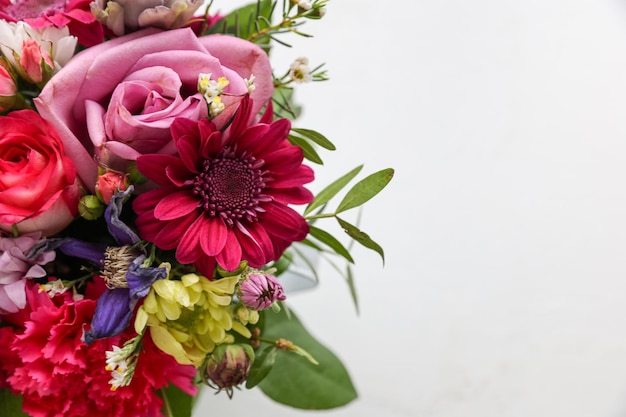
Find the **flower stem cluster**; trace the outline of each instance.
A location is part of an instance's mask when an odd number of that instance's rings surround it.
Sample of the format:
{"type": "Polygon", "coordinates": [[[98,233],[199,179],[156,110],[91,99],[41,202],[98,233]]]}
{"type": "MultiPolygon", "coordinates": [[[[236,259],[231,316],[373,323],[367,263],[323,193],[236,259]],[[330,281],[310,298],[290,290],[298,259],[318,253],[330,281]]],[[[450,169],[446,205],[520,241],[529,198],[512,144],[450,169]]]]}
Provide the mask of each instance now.
{"type": "Polygon", "coordinates": [[[138,360],[142,337],[142,335],[138,335],[124,343],[123,347],[113,346],[113,351],[106,351],[106,365],[105,369],[110,372],[112,377],[109,383],[113,392],[120,387],[127,386],[131,383],[138,360]]]}
{"type": "Polygon", "coordinates": [[[277,39],[275,35],[286,33],[293,33],[301,36],[308,37],[312,36],[296,29],[304,23],[301,19],[320,19],[325,15],[326,11],[325,6],[329,0],[291,0],[283,3],[282,19],[277,24],[271,24],[267,19],[257,18],[257,24],[258,30],[249,36],[248,40],[252,42],[258,42],[267,37],[279,43],[290,46],[284,42],[277,39]]]}

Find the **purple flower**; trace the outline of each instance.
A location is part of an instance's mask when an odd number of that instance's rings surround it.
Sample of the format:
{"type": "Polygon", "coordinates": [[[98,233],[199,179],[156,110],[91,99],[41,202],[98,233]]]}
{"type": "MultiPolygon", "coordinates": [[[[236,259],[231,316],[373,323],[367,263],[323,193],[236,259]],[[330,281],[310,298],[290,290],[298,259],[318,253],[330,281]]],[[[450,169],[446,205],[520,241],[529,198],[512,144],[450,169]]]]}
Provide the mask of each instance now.
{"type": "Polygon", "coordinates": [[[134,191],[132,186],[125,191],[113,195],[104,215],[109,232],[114,238],[119,246],[105,248],[99,245],[74,239],[66,239],[60,244],[59,249],[68,255],[88,260],[97,265],[103,270],[102,275],[109,289],[104,292],[98,300],[90,329],[84,333],[83,338],[86,343],[90,344],[99,339],[114,336],[121,333],[128,327],[136,302],[147,295],[151,286],[156,280],[166,278],[168,274],[167,268],[143,266],[146,256],[140,249],[133,246],[141,240],[120,218],[124,201],[134,191]]]}
{"type": "Polygon", "coordinates": [[[239,291],[241,300],[244,305],[255,310],[263,310],[269,308],[276,301],[281,301],[286,299],[282,286],[275,276],[260,271],[256,271],[247,275],[247,277],[240,285],[239,291]]]}
{"type": "Polygon", "coordinates": [[[16,312],[25,307],[26,303],[25,287],[26,279],[36,278],[45,276],[46,272],[41,266],[54,260],[56,253],[51,250],[35,250],[42,233],[31,233],[16,238],[0,237],[0,315],[16,312]]]}

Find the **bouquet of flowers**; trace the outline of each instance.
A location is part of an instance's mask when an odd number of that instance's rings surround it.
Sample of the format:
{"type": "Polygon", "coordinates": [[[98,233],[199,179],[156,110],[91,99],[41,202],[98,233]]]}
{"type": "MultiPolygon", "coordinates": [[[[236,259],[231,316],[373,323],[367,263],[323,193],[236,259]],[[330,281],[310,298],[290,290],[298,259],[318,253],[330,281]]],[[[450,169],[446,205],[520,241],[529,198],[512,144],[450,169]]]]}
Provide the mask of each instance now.
{"type": "Polygon", "coordinates": [[[353,291],[351,244],[356,242],[384,257],[382,248],[342,213],[360,207],[381,191],[393,177],[393,169],[384,169],[356,181],[362,167],[358,166],[314,195],[306,186],[314,180],[313,166],[323,164],[319,153],[336,149],[326,137],[313,129],[295,126],[301,106],[294,101],[294,87],[303,82],[327,80],[326,71],[301,58],[276,75],[269,59],[273,47],[289,46],[282,36],[291,34],[309,36],[301,30],[303,23],[323,18],[329,0],[258,0],[224,15],[200,0],[0,0],[0,416],[62,417],[97,415],[103,417],[190,416],[199,388],[207,386],[232,397],[234,389],[257,387],[275,401],[298,408],[321,409],[342,406],[357,397],[351,379],[339,359],[307,333],[286,299],[282,279],[296,263],[307,266],[317,280],[315,254],[342,273],[353,291]],[[348,245],[332,234],[321,223],[329,220],[347,233],[348,245]]]}

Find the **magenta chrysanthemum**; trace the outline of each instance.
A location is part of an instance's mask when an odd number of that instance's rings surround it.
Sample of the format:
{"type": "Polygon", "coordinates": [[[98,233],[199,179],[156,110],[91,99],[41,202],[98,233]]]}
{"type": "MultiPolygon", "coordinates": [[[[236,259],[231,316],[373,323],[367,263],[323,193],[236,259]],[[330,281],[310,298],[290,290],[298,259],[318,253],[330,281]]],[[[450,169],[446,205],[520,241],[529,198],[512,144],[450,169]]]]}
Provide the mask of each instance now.
{"type": "Polygon", "coordinates": [[[215,125],[206,119],[197,122],[177,118],[170,129],[178,151],[178,156],[147,155],[137,158],[137,169],[160,186],[138,196],[132,207],[138,215],[137,226],[141,237],[166,250],[176,249],[176,259],[183,264],[194,264],[207,275],[216,263],[228,270],[235,270],[244,259],[253,267],[260,267],[268,262],[276,260],[291,243],[306,238],[309,228],[303,217],[287,205],[310,203],[314,197],[303,185],[313,180],[312,168],[302,165],[303,153],[300,148],[289,143],[287,138],[291,125],[286,118],[270,123],[265,117],[257,124],[249,126],[251,103],[250,98],[244,98],[232,124],[225,134],[215,129],[215,125]]]}

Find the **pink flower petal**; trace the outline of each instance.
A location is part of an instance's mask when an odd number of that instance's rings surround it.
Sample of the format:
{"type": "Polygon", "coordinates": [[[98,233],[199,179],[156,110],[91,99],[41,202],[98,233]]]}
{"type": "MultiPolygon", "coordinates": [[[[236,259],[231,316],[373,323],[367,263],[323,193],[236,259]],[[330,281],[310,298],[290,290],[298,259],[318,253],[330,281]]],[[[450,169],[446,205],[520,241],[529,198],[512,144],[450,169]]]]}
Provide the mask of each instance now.
{"type": "Polygon", "coordinates": [[[194,211],[198,207],[199,201],[189,190],[185,190],[170,194],[161,199],[154,209],[154,215],[156,219],[163,221],[176,219],[187,215],[194,211]]]}

